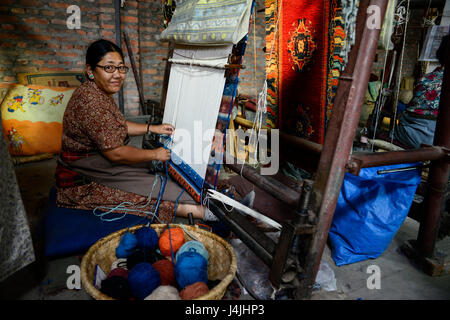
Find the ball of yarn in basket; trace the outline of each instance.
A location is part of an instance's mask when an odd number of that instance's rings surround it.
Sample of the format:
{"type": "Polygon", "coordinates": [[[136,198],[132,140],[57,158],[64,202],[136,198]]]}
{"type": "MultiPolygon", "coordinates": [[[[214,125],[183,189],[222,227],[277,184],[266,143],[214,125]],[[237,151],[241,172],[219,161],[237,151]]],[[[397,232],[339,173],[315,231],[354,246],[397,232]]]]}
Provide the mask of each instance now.
{"type": "Polygon", "coordinates": [[[165,257],[158,253],[155,249],[145,248],[136,248],[132,254],[128,256],[127,261],[127,268],[130,270],[136,265],[143,262],[147,262],[151,264],[152,264],[157,261],[163,259],[165,259],[165,257]]]}
{"type": "Polygon", "coordinates": [[[202,282],[197,282],[187,286],[180,292],[180,296],[182,300],[192,300],[204,295],[208,293],[209,289],[206,283],[202,282]]]}
{"type": "Polygon", "coordinates": [[[125,232],[122,236],[118,246],[116,249],[116,257],[119,258],[127,258],[133,252],[137,245],[137,240],[134,234],[130,232],[125,232]]]}
{"type": "Polygon", "coordinates": [[[176,254],[176,260],[182,253],[187,252],[196,252],[202,255],[205,259],[207,262],[209,259],[209,255],[207,250],[203,243],[199,241],[188,241],[183,244],[179,249],[176,254]]]}
{"type": "Polygon", "coordinates": [[[181,300],[178,290],[175,287],[167,285],[162,285],[157,288],[148,296],[143,300],[181,300]]]}
{"type": "Polygon", "coordinates": [[[112,298],[120,300],[128,300],[132,297],[132,293],[130,289],[128,281],[124,277],[120,276],[112,276],[105,279],[101,282],[101,287],[100,291],[106,295],[112,298]]]}
{"type": "Polygon", "coordinates": [[[125,279],[127,279],[129,271],[127,269],[119,267],[113,269],[108,273],[107,278],[109,278],[114,276],[118,276],[121,277],[125,279]]]}
{"type": "Polygon", "coordinates": [[[149,263],[143,262],[145,263],[140,263],[133,267],[129,272],[128,276],[128,280],[129,286],[134,297],[142,300],[152,293],[155,289],[161,285],[160,275],[156,269],[149,263]]]}
{"type": "Polygon", "coordinates": [[[207,262],[203,256],[198,253],[194,252],[183,252],[178,258],[175,265],[175,275],[178,285],[183,289],[187,286],[196,282],[203,282],[207,283],[208,280],[207,275],[207,262]]]}
{"type": "Polygon", "coordinates": [[[157,247],[159,238],[157,233],[153,228],[149,227],[143,227],[136,230],[135,230],[134,234],[137,240],[137,246],[143,248],[149,248],[153,249],[157,247]]]}
{"type": "Polygon", "coordinates": [[[159,260],[152,264],[153,267],[159,272],[161,280],[161,284],[164,286],[168,285],[175,286],[176,286],[176,281],[174,271],[174,267],[172,262],[166,259],[162,259],[164,260],[159,260]]]}
{"type": "Polygon", "coordinates": [[[178,250],[185,242],[184,237],[184,231],[180,228],[176,227],[176,228],[171,227],[164,230],[161,234],[159,238],[159,248],[161,253],[165,256],[171,256],[173,250],[174,255],[178,250]],[[168,237],[170,233],[170,238],[168,237]]]}

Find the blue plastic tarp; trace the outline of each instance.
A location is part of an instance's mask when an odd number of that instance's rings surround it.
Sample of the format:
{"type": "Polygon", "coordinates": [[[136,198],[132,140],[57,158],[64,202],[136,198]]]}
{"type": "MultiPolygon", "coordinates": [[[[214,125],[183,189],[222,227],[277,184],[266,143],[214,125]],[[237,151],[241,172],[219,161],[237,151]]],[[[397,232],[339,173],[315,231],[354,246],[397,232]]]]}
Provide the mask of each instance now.
{"type": "Polygon", "coordinates": [[[408,214],[417,188],[421,180],[421,163],[414,163],[366,168],[362,168],[359,177],[346,172],[341,189],[329,234],[332,250],[332,257],[337,266],[344,265],[379,257],[387,248],[408,214]],[[407,167],[420,167],[414,170],[379,174],[377,171],[402,168],[407,167]]]}

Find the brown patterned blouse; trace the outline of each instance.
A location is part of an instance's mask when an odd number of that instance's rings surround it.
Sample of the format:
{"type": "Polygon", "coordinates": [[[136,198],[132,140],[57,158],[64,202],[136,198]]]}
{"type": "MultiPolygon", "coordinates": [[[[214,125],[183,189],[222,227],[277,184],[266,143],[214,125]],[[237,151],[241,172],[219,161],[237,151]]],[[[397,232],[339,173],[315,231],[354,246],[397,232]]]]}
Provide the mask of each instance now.
{"type": "MultiPolygon", "coordinates": [[[[123,145],[127,135],[127,127],[125,119],[112,98],[97,86],[94,81],[88,80],[74,92],[67,106],[63,119],[62,147],[61,154],[75,155],[74,159],[85,156],[91,153],[115,148],[123,145]]],[[[99,206],[114,207],[123,202],[130,202],[138,206],[140,210],[150,212],[151,208],[156,200],[154,199],[144,208],[139,207],[149,202],[147,198],[136,194],[113,188],[94,182],[90,182],[80,185],[64,186],[57,183],[57,205],[62,207],[87,210],[92,210],[99,206]]],[[[159,207],[158,218],[165,222],[172,222],[174,211],[174,203],[167,201],[162,201],[159,207]]],[[[56,180],[59,181],[63,175],[71,174],[58,163],[56,171],[56,180]]],[[[137,212],[135,214],[144,215],[146,214],[137,212]]],[[[63,158],[67,161],[68,157],[63,158]]]]}

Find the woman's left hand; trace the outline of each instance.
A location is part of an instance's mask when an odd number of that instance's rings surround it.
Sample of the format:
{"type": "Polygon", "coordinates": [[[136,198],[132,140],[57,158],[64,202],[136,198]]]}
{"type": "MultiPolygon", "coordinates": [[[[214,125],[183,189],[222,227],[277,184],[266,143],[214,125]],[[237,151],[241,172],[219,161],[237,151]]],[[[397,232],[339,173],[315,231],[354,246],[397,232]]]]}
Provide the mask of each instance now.
{"type": "Polygon", "coordinates": [[[154,133],[159,134],[172,135],[175,129],[171,124],[161,124],[159,125],[151,125],[150,127],[150,131],[154,133]]]}

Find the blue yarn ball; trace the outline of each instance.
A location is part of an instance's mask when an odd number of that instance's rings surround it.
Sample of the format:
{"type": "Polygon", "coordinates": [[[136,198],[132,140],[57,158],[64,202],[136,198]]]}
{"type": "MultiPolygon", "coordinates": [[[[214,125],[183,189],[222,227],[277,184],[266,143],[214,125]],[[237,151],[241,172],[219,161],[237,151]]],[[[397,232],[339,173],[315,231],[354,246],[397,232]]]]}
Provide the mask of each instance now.
{"type": "Polygon", "coordinates": [[[143,227],[141,228],[136,230],[134,234],[135,234],[137,241],[137,246],[143,248],[149,248],[153,249],[157,247],[159,239],[157,232],[152,228],[150,227],[143,227]]]}
{"type": "Polygon", "coordinates": [[[198,253],[204,257],[207,262],[209,259],[209,254],[202,242],[198,241],[189,241],[185,243],[184,243],[177,252],[176,255],[176,260],[178,260],[178,258],[182,253],[187,252],[194,252],[198,253]]]}
{"type": "Polygon", "coordinates": [[[181,254],[178,258],[175,265],[175,275],[178,285],[183,289],[187,286],[196,282],[208,282],[207,273],[207,262],[203,256],[196,252],[192,252],[188,251],[181,254]]]}
{"type": "Polygon", "coordinates": [[[160,274],[150,263],[145,262],[138,264],[131,269],[128,275],[128,281],[130,289],[135,298],[143,300],[152,293],[154,289],[155,289],[161,285],[160,274]]]}
{"type": "Polygon", "coordinates": [[[118,259],[125,258],[132,254],[137,245],[137,240],[136,236],[132,233],[131,232],[127,232],[123,234],[119,244],[117,248],[116,249],[116,256],[118,259]]]}

